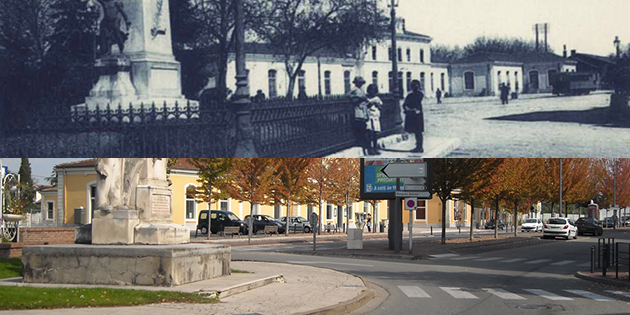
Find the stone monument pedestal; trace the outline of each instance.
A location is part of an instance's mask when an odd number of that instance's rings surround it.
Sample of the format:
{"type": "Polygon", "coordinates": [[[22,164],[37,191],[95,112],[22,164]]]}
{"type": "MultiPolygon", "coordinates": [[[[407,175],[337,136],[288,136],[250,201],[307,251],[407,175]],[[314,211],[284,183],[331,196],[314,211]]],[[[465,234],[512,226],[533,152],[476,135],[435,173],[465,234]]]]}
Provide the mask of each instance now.
{"type": "Polygon", "coordinates": [[[363,230],[361,229],[348,229],[347,240],[347,249],[363,249],[363,230]]]}
{"type": "Polygon", "coordinates": [[[149,245],[131,245],[127,246],[113,245],[73,245],[24,246],[22,260],[24,276],[22,280],[26,283],[85,284],[100,285],[130,285],[170,287],[213,278],[230,274],[231,248],[227,245],[192,244],[155,246],[149,245]]]}

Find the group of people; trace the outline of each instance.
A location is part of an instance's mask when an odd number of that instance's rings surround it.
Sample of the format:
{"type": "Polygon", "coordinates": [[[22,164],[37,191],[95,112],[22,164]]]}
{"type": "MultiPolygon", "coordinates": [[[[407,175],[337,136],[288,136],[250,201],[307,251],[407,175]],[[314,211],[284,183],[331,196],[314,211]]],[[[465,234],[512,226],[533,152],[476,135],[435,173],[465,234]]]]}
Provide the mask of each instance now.
{"type": "MultiPolygon", "coordinates": [[[[349,94],[353,101],[354,107],[354,113],[353,132],[355,137],[362,148],[364,155],[376,155],[380,154],[377,141],[378,135],[381,131],[380,118],[383,104],[382,100],[378,97],[378,86],[375,84],[369,84],[364,94],[362,87],[366,82],[362,77],[358,76],[353,79],[354,87],[349,94]]],[[[424,152],[423,143],[424,121],[422,107],[422,102],[424,95],[421,90],[421,85],[419,80],[413,80],[411,83],[411,92],[406,97],[403,104],[403,109],[405,114],[404,127],[405,132],[415,134],[416,144],[415,148],[410,152],[424,152]]]]}

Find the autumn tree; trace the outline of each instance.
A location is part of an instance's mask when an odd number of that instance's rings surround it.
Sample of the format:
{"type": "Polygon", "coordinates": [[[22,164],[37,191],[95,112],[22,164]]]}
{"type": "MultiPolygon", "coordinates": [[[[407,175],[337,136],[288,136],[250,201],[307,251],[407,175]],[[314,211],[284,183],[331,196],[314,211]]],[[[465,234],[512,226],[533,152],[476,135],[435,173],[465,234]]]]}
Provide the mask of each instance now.
{"type": "MultiPolygon", "coordinates": [[[[228,197],[228,193],[226,189],[223,189],[229,184],[231,179],[230,174],[231,170],[234,165],[234,161],[232,159],[220,158],[194,158],[190,160],[191,164],[197,168],[199,177],[198,181],[200,184],[194,192],[195,198],[204,202],[208,202],[215,200],[223,199],[228,197]],[[218,191],[213,192],[213,188],[218,191]]],[[[169,159],[169,167],[177,166],[177,163],[169,159]]]]}
{"type": "MultiPolygon", "coordinates": [[[[276,178],[276,172],[278,161],[270,158],[253,158],[249,159],[243,158],[233,159],[233,166],[230,171],[230,181],[227,185],[227,191],[232,198],[250,203],[250,215],[254,215],[253,210],[255,204],[264,204],[270,202],[269,198],[271,190],[276,178]]],[[[249,226],[248,233],[251,239],[253,227],[249,226]]]]}
{"type": "MultiPolygon", "coordinates": [[[[308,177],[305,188],[306,190],[304,195],[306,203],[318,205],[319,209],[320,226],[322,226],[322,221],[324,216],[323,211],[323,204],[325,200],[331,200],[333,192],[331,185],[338,173],[337,168],[340,159],[330,158],[317,158],[311,163],[307,169],[308,177]]],[[[317,233],[321,232],[320,228],[317,233]]]]}
{"type": "Polygon", "coordinates": [[[500,159],[494,160],[490,163],[484,159],[433,159],[433,166],[434,171],[433,180],[433,191],[440,199],[442,203],[442,235],[441,242],[445,245],[446,227],[446,201],[453,199],[453,194],[456,189],[469,188],[473,187],[474,183],[479,181],[494,169],[501,163],[500,159]]]}
{"type": "Polygon", "coordinates": [[[601,194],[600,203],[601,208],[608,208],[614,205],[615,203],[623,207],[630,206],[630,159],[600,159],[595,161],[594,172],[598,175],[594,175],[598,178],[597,189],[601,194]]]}
{"type": "Polygon", "coordinates": [[[338,52],[340,56],[345,57],[348,52],[354,55],[366,43],[382,38],[386,18],[384,14],[372,0],[277,0],[273,1],[257,0],[258,8],[264,17],[259,25],[254,25],[254,31],[259,39],[270,47],[284,64],[288,77],[287,97],[293,97],[295,81],[307,57],[312,56],[325,49],[338,52]]]}
{"type": "MultiPolygon", "coordinates": [[[[360,190],[360,176],[359,171],[360,163],[360,159],[346,159],[339,159],[335,169],[339,173],[330,184],[333,190],[331,197],[333,202],[337,205],[345,205],[345,209],[349,212],[346,218],[346,227],[349,223],[349,218],[351,215],[349,207],[350,203],[354,202],[359,200],[360,190]]],[[[342,226],[343,222],[343,214],[338,214],[338,226],[342,226]]]]}
{"type": "Polygon", "coordinates": [[[308,158],[284,158],[282,159],[277,159],[276,170],[276,176],[274,185],[275,195],[281,198],[280,203],[286,205],[287,228],[285,230],[285,234],[288,235],[289,231],[289,218],[292,214],[291,207],[294,202],[305,199],[306,186],[308,179],[308,168],[315,160],[308,158]]]}
{"type": "MultiPolygon", "coordinates": [[[[491,178],[499,164],[503,161],[499,159],[481,159],[484,164],[479,167],[486,172],[479,173],[479,174],[470,181],[462,185],[459,197],[460,199],[468,202],[471,207],[471,218],[474,218],[475,208],[475,202],[482,199],[484,189],[491,183],[491,178]]],[[[470,231],[470,240],[473,240],[473,225],[471,220],[470,231]]]]}
{"type": "MultiPolygon", "coordinates": [[[[512,208],[514,232],[514,236],[518,236],[518,213],[528,211],[531,204],[521,202],[537,193],[536,188],[532,183],[538,175],[539,170],[534,159],[513,158],[515,159],[506,159],[503,166],[500,171],[499,184],[508,205],[512,208]]],[[[495,228],[495,237],[497,232],[495,228]]]]}

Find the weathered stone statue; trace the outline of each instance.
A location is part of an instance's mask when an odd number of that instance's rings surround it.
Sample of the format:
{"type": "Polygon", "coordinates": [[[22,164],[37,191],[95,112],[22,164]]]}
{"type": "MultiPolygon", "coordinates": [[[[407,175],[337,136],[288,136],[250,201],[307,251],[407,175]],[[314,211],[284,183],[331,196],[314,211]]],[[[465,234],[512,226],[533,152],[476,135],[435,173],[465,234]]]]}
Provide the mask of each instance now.
{"type": "Polygon", "coordinates": [[[97,209],[102,210],[109,211],[120,208],[122,205],[122,176],[122,159],[112,158],[102,158],[97,159],[96,170],[98,177],[96,196],[97,209]]]}
{"type": "Polygon", "coordinates": [[[120,53],[122,53],[124,49],[124,45],[128,38],[131,25],[128,15],[125,12],[123,3],[119,0],[97,0],[100,7],[99,18],[99,48],[98,52],[99,56],[112,54],[111,46],[115,44],[117,45],[120,53]]]}

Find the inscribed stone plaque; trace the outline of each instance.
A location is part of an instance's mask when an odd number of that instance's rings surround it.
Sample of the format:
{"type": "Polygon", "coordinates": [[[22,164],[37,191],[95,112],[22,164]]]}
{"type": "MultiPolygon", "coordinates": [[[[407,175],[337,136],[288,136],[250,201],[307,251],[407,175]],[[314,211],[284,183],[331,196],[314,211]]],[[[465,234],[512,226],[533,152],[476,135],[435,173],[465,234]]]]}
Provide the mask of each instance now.
{"type": "Polygon", "coordinates": [[[153,195],[152,198],[152,213],[170,213],[170,198],[169,196],[161,195],[153,195]]]}

